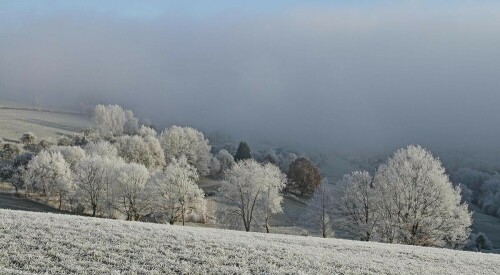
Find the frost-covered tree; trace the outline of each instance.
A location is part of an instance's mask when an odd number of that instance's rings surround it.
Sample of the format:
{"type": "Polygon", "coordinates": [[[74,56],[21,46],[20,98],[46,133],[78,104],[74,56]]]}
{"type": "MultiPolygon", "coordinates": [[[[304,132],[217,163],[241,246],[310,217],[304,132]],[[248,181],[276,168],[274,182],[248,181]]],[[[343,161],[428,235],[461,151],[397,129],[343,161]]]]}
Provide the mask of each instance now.
{"type": "Polygon", "coordinates": [[[61,153],[57,152],[43,151],[28,162],[26,174],[26,180],[33,189],[41,191],[46,198],[47,203],[51,195],[57,195],[59,200],[59,209],[62,209],[63,198],[70,190],[72,182],[70,167],[68,163],[64,159],[61,153]]]}
{"type": "Polygon", "coordinates": [[[149,177],[149,173],[146,167],[143,165],[135,163],[123,163],[117,166],[114,183],[114,190],[113,194],[115,197],[113,201],[117,210],[126,215],[127,220],[137,220],[144,214],[148,206],[145,196],[145,186],[149,177]]]}
{"type": "Polygon", "coordinates": [[[94,110],[93,123],[93,128],[96,134],[104,138],[110,138],[123,135],[124,134],[133,134],[137,132],[138,126],[138,119],[134,117],[133,113],[129,110],[125,110],[121,107],[117,105],[97,105],[94,110]]]}
{"type": "Polygon", "coordinates": [[[466,204],[461,203],[460,187],[453,187],[439,159],[434,158],[430,152],[419,146],[411,146],[399,150],[384,164],[379,167],[374,180],[374,184],[379,193],[380,199],[379,232],[383,241],[407,244],[447,247],[458,247],[464,244],[470,232],[471,216],[466,204]]]}
{"type": "Polygon", "coordinates": [[[322,178],[319,168],[316,167],[313,162],[306,158],[300,157],[291,163],[287,175],[288,179],[287,188],[291,190],[298,190],[302,196],[306,193],[311,193],[321,184],[322,178]]]}
{"type": "Polygon", "coordinates": [[[219,151],[217,155],[217,159],[218,159],[220,164],[221,172],[223,172],[231,168],[235,163],[234,157],[227,151],[227,150],[223,149],[219,151]]]}
{"type": "Polygon", "coordinates": [[[237,162],[243,160],[250,159],[252,158],[251,151],[249,146],[246,142],[242,141],[239,144],[239,145],[235,154],[234,159],[237,162]]]}
{"type": "Polygon", "coordinates": [[[76,163],[86,155],[85,150],[78,146],[62,146],[56,145],[58,146],[54,146],[50,147],[49,151],[56,152],[60,152],[64,158],[65,160],[70,166],[72,168],[74,167],[76,163]]]}
{"type": "Polygon", "coordinates": [[[143,138],[148,147],[148,159],[145,164],[148,168],[152,170],[157,169],[163,169],[166,165],[166,160],[163,149],[159,140],[156,136],[147,136],[143,138]]]}
{"type": "Polygon", "coordinates": [[[33,133],[29,132],[27,132],[22,135],[20,139],[23,144],[26,145],[31,145],[35,143],[36,141],[36,137],[33,133]]]}
{"type": "Polygon", "coordinates": [[[138,136],[122,136],[117,139],[115,144],[118,150],[118,155],[128,162],[132,162],[142,164],[151,170],[163,169],[165,165],[165,159],[163,151],[159,142],[157,138],[153,136],[148,136],[144,137],[138,136]]]}
{"type": "Polygon", "coordinates": [[[138,126],[138,118],[136,118],[131,110],[125,110],[124,112],[125,118],[125,122],[123,128],[123,133],[128,135],[132,135],[137,133],[139,127],[138,126]]]}
{"type": "Polygon", "coordinates": [[[326,238],[331,236],[333,232],[333,226],[334,194],[332,186],[330,185],[324,180],[322,184],[316,189],[312,198],[308,204],[305,220],[308,225],[312,225],[318,228],[322,236],[322,237],[326,238]]]}
{"type": "Polygon", "coordinates": [[[465,186],[472,192],[471,195],[472,195],[471,202],[475,204],[479,204],[479,202],[483,196],[483,190],[481,190],[482,185],[488,180],[491,179],[491,175],[485,172],[469,168],[461,168],[451,173],[450,177],[451,181],[457,185],[460,184],[465,186]]]}
{"type": "Polygon", "coordinates": [[[95,155],[100,156],[106,158],[117,158],[118,156],[118,151],[116,147],[110,143],[106,141],[100,141],[96,142],[88,143],[84,148],[84,149],[88,155],[95,155]]]}
{"type": "Polygon", "coordinates": [[[496,173],[493,175],[481,185],[478,192],[479,194],[477,201],[477,205],[482,208],[480,209],[485,213],[490,215],[499,216],[500,218],[500,174],[496,173]]]}
{"type": "Polygon", "coordinates": [[[4,164],[0,169],[0,178],[11,183],[15,189],[15,192],[18,193],[19,189],[24,188],[26,183],[26,173],[27,165],[34,156],[30,153],[24,153],[17,156],[12,160],[4,164]]]}
{"type": "Polygon", "coordinates": [[[143,125],[142,124],[138,131],[138,134],[143,137],[147,137],[149,136],[156,137],[158,135],[156,130],[153,128],[143,125]]]}
{"type": "Polygon", "coordinates": [[[152,175],[148,183],[147,190],[151,206],[155,215],[161,219],[165,219],[171,224],[177,221],[181,221],[184,226],[188,215],[192,215],[197,214],[201,216],[205,216],[206,208],[206,203],[204,197],[204,193],[196,184],[199,178],[198,174],[195,168],[189,164],[186,157],[180,157],[179,159],[173,158],[164,171],[158,171],[152,175]]]}
{"type": "Polygon", "coordinates": [[[51,147],[56,144],[55,140],[51,138],[45,138],[47,139],[42,139],[38,144],[41,149],[42,147],[42,150],[46,150],[50,148],[51,147]]]}
{"type": "Polygon", "coordinates": [[[373,178],[367,171],[357,171],[343,176],[341,180],[335,185],[335,205],[334,209],[336,226],[344,231],[348,232],[354,237],[363,241],[371,241],[374,237],[378,220],[379,202],[377,201],[379,198],[377,191],[374,187],[373,178]]]}
{"type": "Polygon", "coordinates": [[[246,231],[250,231],[252,224],[258,219],[262,220],[269,232],[269,220],[272,214],[278,213],[282,211],[282,205],[281,207],[282,197],[281,192],[285,185],[286,179],[277,167],[271,164],[262,165],[253,160],[243,160],[238,162],[230,169],[226,171],[224,177],[226,181],[222,187],[222,193],[229,206],[229,218],[236,216],[243,225],[246,231]]]}
{"type": "Polygon", "coordinates": [[[212,157],[209,164],[210,175],[215,178],[217,178],[220,176],[221,172],[221,166],[220,162],[216,157],[212,157]]]}
{"type": "Polygon", "coordinates": [[[267,233],[270,233],[270,221],[273,215],[279,213],[283,212],[282,206],[283,198],[281,191],[285,188],[286,184],[286,175],[282,173],[278,167],[270,163],[264,165],[261,172],[262,180],[264,180],[263,187],[263,194],[262,198],[258,202],[258,207],[263,209],[262,215],[265,228],[267,233]]]}
{"type": "Polygon", "coordinates": [[[296,154],[285,150],[280,148],[276,149],[270,149],[262,150],[252,153],[252,157],[256,160],[261,163],[271,163],[277,165],[283,172],[287,173],[289,168],[290,164],[298,158],[296,154]]]}
{"type": "Polygon", "coordinates": [[[68,136],[64,135],[65,136],[62,136],[58,139],[57,144],[59,146],[70,146],[72,145],[72,141],[68,136]]]}
{"type": "Polygon", "coordinates": [[[225,171],[231,168],[235,163],[233,156],[226,150],[222,148],[215,157],[213,157],[210,163],[210,172],[212,176],[217,178],[218,177],[223,176],[224,171],[225,171]]]}
{"type": "Polygon", "coordinates": [[[466,185],[460,184],[457,185],[460,187],[462,194],[462,202],[471,203],[472,201],[473,195],[473,191],[469,189],[466,185]]]}
{"type": "Polygon", "coordinates": [[[204,176],[210,174],[209,165],[211,158],[209,141],[204,136],[201,132],[193,128],[189,127],[172,126],[161,133],[160,138],[160,142],[164,152],[168,164],[168,162],[175,158],[179,159],[181,156],[185,156],[189,164],[195,167],[200,175],[204,176]]]}
{"type": "Polygon", "coordinates": [[[291,163],[292,163],[299,157],[294,153],[287,153],[283,155],[279,155],[278,161],[278,165],[283,172],[287,173],[291,163]]]}
{"type": "Polygon", "coordinates": [[[2,158],[7,160],[11,160],[20,154],[21,150],[18,145],[11,143],[6,143],[4,144],[3,145],[3,149],[1,153],[2,158]]]}
{"type": "Polygon", "coordinates": [[[70,144],[75,146],[79,146],[83,147],[87,145],[89,143],[93,141],[97,141],[101,139],[101,138],[96,135],[98,134],[94,134],[92,129],[84,129],[82,133],[82,135],[76,134],[78,135],[72,135],[70,144]]]}
{"type": "Polygon", "coordinates": [[[73,174],[74,182],[76,186],[78,194],[78,198],[92,209],[92,216],[96,216],[98,212],[98,207],[103,205],[106,201],[112,185],[112,180],[114,179],[115,167],[120,164],[120,158],[114,158],[104,157],[97,154],[89,154],[76,163],[73,174]]]}

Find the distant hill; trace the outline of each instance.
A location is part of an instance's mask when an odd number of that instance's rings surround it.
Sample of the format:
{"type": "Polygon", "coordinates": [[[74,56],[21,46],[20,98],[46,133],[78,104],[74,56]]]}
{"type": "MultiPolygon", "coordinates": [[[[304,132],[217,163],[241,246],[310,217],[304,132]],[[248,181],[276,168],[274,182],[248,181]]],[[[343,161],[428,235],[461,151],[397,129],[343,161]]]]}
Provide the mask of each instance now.
{"type": "Polygon", "coordinates": [[[33,132],[38,138],[56,138],[62,135],[69,135],[77,133],[90,126],[91,122],[88,116],[64,111],[38,110],[28,106],[16,105],[4,105],[5,102],[0,101],[0,137],[9,141],[17,141],[24,132],[33,132]]]}

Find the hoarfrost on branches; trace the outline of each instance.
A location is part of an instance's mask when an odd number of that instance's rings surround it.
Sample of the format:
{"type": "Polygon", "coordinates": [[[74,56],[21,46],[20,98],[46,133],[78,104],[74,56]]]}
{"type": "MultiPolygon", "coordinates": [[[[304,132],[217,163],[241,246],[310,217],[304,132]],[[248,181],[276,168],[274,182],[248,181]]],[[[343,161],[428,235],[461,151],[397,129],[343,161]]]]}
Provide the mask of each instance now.
{"type": "Polygon", "coordinates": [[[286,178],[276,166],[271,164],[262,165],[254,160],[248,159],[239,161],[230,169],[225,172],[225,182],[222,187],[222,193],[224,197],[228,201],[230,209],[227,210],[228,220],[236,216],[243,225],[246,231],[250,231],[253,223],[256,221],[260,222],[266,227],[266,231],[269,232],[269,220],[272,214],[278,213],[282,211],[282,196],[281,192],[285,186],[286,178]]]}
{"type": "Polygon", "coordinates": [[[311,224],[317,228],[318,228],[321,234],[324,238],[330,237],[333,233],[333,222],[334,218],[333,214],[334,206],[334,194],[332,186],[330,185],[324,180],[320,186],[316,189],[313,196],[308,205],[305,220],[308,224],[311,224]]]}
{"type": "Polygon", "coordinates": [[[57,195],[59,200],[59,209],[62,209],[63,198],[70,190],[72,182],[72,175],[70,170],[70,166],[64,159],[61,153],[57,152],[42,151],[29,162],[27,166],[26,177],[26,181],[32,189],[41,191],[45,197],[47,202],[52,195],[57,195]]]}
{"type": "Polygon", "coordinates": [[[184,226],[189,214],[204,217],[206,210],[206,203],[204,197],[204,193],[196,184],[199,178],[198,174],[195,168],[189,164],[186,157],[180,157],[179,159],[173,158],[164,171],[158,171],[152,175],[146,187],[154,214],[160,221],[164,220],[172,224],[180,220],[184,226]]]}
{"type": "Polygon", "coordinates": [[[168,162],[175,158],[180,158],[181,156],[185,156],[189,164],[195,167],[200,175],[204,176],[210,174],[209,165],[211,158],[209,141],[204,136],[201,132],[193,128],[189,127],[172,126],[162,132],[159,139],[167,161],[168,162]]]}
{"type": "Polygon", "coordinates": [[[342,179],[335,185],[335,202],[334,209],[336,220],[336,226],[341,229],[349,233],[354,237],[360,240],[369,241],[373,239],[378,220],[378,216],[379,202],[376,200],[380,199],[373,184],[373,178],[367,171],[355,171],[350,174],[344,175],[342,179]]]}
{"type": "Polygon", "coordinates": [[[380,195],[380,236],[383,241],[417,245],[424,245],[450,247],[459,247],[463,245],[470,233],[471,215],[465,203],[461,203],[461,191],[459,187],[453,187],[440,161],[432,156],[430,152],[419,146],[411,146],[397,151],[385,164],[381,165],[376,174],[374,184],[380,195]]]}

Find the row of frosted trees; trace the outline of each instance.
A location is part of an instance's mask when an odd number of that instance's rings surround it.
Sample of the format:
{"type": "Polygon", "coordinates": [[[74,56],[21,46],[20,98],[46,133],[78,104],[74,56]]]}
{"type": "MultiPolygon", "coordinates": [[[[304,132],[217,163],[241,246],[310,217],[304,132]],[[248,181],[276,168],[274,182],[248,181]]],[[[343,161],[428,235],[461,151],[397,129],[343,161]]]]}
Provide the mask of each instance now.
{"type": "Polygon", "coordinates": [[[27,148],[39,148],[35,154],[19,153],[2,170],[2,175],[27,194],[56,202],[58,207],[88,215],[137,220],[144,216],[163,222],[205,221],[207,217],[205,194],[198,186],[199,178],[207,176],[223,178],[218,213],[219,223],[239,227],[249,231],[256,226],[263,226],[269,233],[271,217],[283,211],[283,191],[299,195],[314,194],[309,203],[306,221],[317,226],[324,237],[330,236],[334,229],[346,232],[352,237],[362,240],[435,246],[457,247],[463,244],[470,232],[471,214],[461,200],[460,188],[452,186],[439,160],[433,157],[430,152],[418,146],[411,146],[397,151],[374,175],[361,171],[346,175],[335,185],[323,183],[320,171],[310,160],[290,154],[278,156],[273,153],[262,153],[252,157],[249,147],[242,142],[234,155],[223,149],[212,155],[210,143],[201,132],[189,127],[172,126],[159,134],[149,125],[140,125],[132,112],[115,105],[98,105],[95,110],[93,128],[84,132],[83,136],[71,140],[63,137],[56,146],[34,146],[34,138],[28,134],[21,137],[27,148]]]}
{"type": "Polygon", "coordinates": [[[226,150],[221,150],[214,156],[210,153],[211,147],[208,141],[201,132],[189,127],[172,126],[158,134],[155,129],[146,125],[139,126],[138,119],[134,117],[132,112],[115,105],[98,105],[95,110],[93,128],[85,131],[83,137],[70,139],[63,137],[57,143],[58,145],[39,147],[33,134],[25,134],[22,138],[26,152],[13,152],[8,165],[2,167],[2,177],[13,183],[16,188],[24,190],[26,195],[43,200],[48,204],[56,205],[61,209],[96,216],[137,220],[144,216],[150,217],[162,222],[183,222],[189,220],[202,222],[206,220],[206,202],[204,193],[198,186],[199,177],[210,176],[226,179],[222,194],[229,201],[227,209],[231,209],[232,216],[241,217],[240,221],[244,228],[249,231],[252,224],[262,215],[267,225],[272,214],[281,211],[281,192],[287,179],[276,166],[270,163],[262,164],[250,159],[243,153],[235,154],[240,161],[236,164],[233,156],[226,150]]]}

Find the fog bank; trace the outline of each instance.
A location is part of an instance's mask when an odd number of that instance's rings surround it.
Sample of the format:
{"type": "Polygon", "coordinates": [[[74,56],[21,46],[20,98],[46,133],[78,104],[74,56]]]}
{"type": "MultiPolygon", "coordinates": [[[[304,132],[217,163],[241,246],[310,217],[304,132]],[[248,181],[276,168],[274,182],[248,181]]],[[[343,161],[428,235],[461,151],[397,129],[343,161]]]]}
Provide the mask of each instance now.
{"type": "Polygon", "coordinates": [[[365,7],[322,8],[312,7],[294,8],[259,14],[218,13],[198,18],[167,13],[152,18],[128,17],[96,12],[55,12],[48,15],[25,16],[0,28],[0,98],[14,99],[31,103],[36,99],[41,105],[58,106],[103,103],[117,103],[132,109],[141,117],[148,118],[161,128],[170,124],[191,125],[207,131],[221,130],[237,138],[344,151],[378,151],[416,142],[433,149],[492,152],[500,152],[500,5],[488,2],[472,6],[465,4],[446,9],[415,4],[371,8],[365,7]]]}

